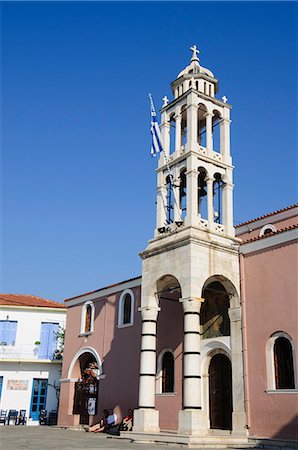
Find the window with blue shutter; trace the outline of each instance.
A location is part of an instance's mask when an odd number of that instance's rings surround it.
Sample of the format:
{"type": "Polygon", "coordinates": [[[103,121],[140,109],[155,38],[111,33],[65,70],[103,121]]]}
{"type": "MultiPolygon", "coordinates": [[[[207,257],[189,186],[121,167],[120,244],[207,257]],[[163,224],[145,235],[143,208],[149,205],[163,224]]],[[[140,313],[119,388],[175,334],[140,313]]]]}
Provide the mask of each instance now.
{"type": "Polygon", "coordinates": [[[53,359],[54,353],[57,348],[57,334],[59,327],[59,323],[55,323],[41,322],[40,346],[38,354],[39,359],[53,359]]]}
{"type": "Polygon", "coordinates": [[[17,322],[18,321],[0,320],[0,344],[5,345],[14,345],[16,340],[17,322]]]}

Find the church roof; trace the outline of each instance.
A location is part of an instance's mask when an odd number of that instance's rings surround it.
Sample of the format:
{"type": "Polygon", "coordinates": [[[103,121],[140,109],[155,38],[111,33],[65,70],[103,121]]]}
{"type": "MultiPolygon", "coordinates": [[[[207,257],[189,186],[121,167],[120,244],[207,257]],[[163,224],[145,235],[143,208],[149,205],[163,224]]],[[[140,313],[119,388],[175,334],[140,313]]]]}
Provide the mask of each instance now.
{"type": "Polygon", "coordinates": [[[295,208],[298,207],[298,203],[286,207],[278,210],[277,210],[274,212],[268,213],[264,215],[258,217],[241,223],[234,226],[237,228],[247,224],[261,220],[265,218],[270,217],[275,215],[295,208]]]}
{"type": "Polygon", "coordinates": [[[79,298],[83,296],[96,293],[101,291],[105,289],[109,289],[110,288],[115,287],[124,283],[130,282],[142,278],[141,276],[137,276],[120,282],[108,285],[105,286],[95,290],[87,292],[84,293],[64,300],[66,302],[74,299],[79,298]]]}
{"type": "Polygon", "coordinates": [[[40,307],[51,308],[64,309],[65,311],[65,306],[61,303],[36,296],[31,295],[15,294],[10,294],[0,293],[0,306],[14,306],[21,307],[19,306],[34,307],[40,307]]]}
{"type": "Polygon", "coordinates": [[[199,59],[197,55],[199,51],[195,45],[189,49],[193,52],[191,60],[189,65],[179,73],[178,78],[184,75],[190,74],[191,73],[196,74],[200,73],[208,76],[214,78],[214,74],[208,69],[203,67],[199,64],[199,59]]]}

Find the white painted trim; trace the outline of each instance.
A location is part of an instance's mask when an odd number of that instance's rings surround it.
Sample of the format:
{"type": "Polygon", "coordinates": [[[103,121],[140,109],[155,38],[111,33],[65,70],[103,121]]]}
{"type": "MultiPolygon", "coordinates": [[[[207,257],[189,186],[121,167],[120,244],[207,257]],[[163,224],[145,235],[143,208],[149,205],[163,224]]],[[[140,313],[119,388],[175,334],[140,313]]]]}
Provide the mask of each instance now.
{"type": "Polygon", "coordinates": [[[293,389],[276,389],[275,377],[274,356],[274,346],[275,342],[279,337],[283,337],[289,341],[291,345],[292,349],[293,368],[294,374],[294,384],[295,388],[294,391],[298,389],[297,382],[297,377],[295,361],[296,361],[295,346],[293,341],[290,335],[282,331],[278,331],[280,332],[273,333],[267,342],[265,349],[266,357],[267,379],[267,384],[268,388],[265,392],[273,393],[277,393],[280,391],[284,392],[287,391],[293,391],[293,389]]]}
{"type": "Polygon", "coordinates": [[[67,310],[67,309],[66,305],[64,308],[42,307],[28,306],[23,306],[17,305],[19,306],[8,305],[4,305],[0,304],[0,310],[3,309],[9,309],[13,310],[17,309],[24,310],[36,310],[40,312],[43,311],[49,311],[59,313],[63,313],[65,314],[67,310]]]}
{"type": "Polygon", "coordinates": [[[66,378],[58,380],[60,381],[60,383],[75,382],[77,382],[77,379],[75,378],[66,378]]]}
{"type": "Polygon", "coordinates": [[[118,328],[123,328],[134,325],[134,314],[135,300],[133,291],[129,289],[125,289],[121,294],[118,304],[118,328]],[[131,299],[131,307],[130,322],[128,323],[123,324],[124,316],[124,300],[127,294],[130,295],[131,299]]]}
{"type": "Polygon", "coordinates": [[[92,301],[89,301],[85,302],[82,308],[81,317],[81,323],[80,332],[80,336],[87,336],[91,334],[94,330],[94,326],[95,308],[94,304],[92,301]],[[90,305],[91,309],[91,315],[90,330],[86,332],[85,329],[86,313],[88,305],[90,305]]]}
{"type": "Polygon", "coordinates": [[[267,224],[263,226],[260,231],[259,236],[260,237],[264,236],[267,230],[270,230],[271,232],[275,232],[277,231],[275,226],[271,224],[267,224]]]}
{"type": "Polygon", "coordinates": [[[289,242],[294,241],[298,239],[298,229],[290,229],[292,230],[285,231],[281,233],[248,243],[240,245],[240,253],[245,255],[254,252],[289,242]]]}
{"type": "Polygon", "coordinates": [[[138,286],[141,286],[142,277],[138,277],[137,279],[131,281],[127,281],[108,288],[105,288],[89,294],[84,294],[78,297],[67,301],[66,303],[66,307],[69,307],[81,304],[87,301],[90,301],[102,298],[102,297],[106,297],[119,292],[126,289],[131,289],[138,286]]]}
{"type": "Polygon", "coordinates": [[[100,377],[102,374],[102,365],[101,360],[96,350],[92,347],[83,347],[75,354],[70,364],[67,377],[68,379],[72,379],[71,375],[73,371],[75,364],[80,356],[85,353],[91,353],[94,357],[95,358],[98,365],[99,373],[100,371],[100,377]]]}
{"type": "Polygon", "coordinates": [[[269,390],[265,390],[266,393],[271,394],[298,394],[298,389],[277,389],[271,390],[267,389],[269,390]]]}

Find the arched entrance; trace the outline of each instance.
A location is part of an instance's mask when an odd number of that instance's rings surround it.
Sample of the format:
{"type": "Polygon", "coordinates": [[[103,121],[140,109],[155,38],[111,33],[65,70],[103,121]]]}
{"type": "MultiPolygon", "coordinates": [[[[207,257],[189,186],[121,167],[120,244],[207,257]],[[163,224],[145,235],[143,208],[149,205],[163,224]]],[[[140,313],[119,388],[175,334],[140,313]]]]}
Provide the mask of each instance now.
{"type": "Polygon", "coordinates": [[[210,428],[213,429],[217,429],[232,430],[232,374],[231,363],[228,357],[223,354],[216,354],[211,359],[209,367],[209,406],[210,428]]]}
{"type": "Polygon", "coordinates": [[[78,379],[75,383],[73,406],[73,414],[77,414],[80,416],[79,423],[82,424],[89,424],[89,417],[97,414],[98,404],[98,388],[100,369],[97,361],[94,355],[87,351],[79,356],[75,364],[73,369],[78,375],[78,379]]]}

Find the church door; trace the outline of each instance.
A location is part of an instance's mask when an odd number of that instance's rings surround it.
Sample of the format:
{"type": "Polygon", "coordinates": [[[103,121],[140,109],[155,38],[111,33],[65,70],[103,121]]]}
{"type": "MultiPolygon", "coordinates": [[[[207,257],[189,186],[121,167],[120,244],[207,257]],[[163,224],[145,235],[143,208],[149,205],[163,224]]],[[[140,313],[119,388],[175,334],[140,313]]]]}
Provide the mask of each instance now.
{"type": "Polygon", "coordinates": [[[211,360],[209,368],[209,403],[210,425],[210,429],[221,429],[232,430],[232,374],[230,361],[224,354],[216,354],[211,360]]]}

